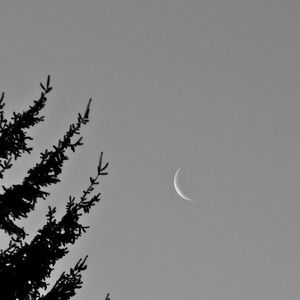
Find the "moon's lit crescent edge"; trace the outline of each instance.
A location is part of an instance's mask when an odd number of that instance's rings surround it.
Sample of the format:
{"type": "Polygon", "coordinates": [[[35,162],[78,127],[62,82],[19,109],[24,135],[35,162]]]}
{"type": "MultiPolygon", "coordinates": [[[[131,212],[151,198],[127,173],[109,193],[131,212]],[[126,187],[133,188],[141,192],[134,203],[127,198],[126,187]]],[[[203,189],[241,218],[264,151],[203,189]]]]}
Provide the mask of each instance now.
{"type": "Polygon", "coordinates": [[[190,201],[195,201],[191,199],[186,196],[182,191],[179,186],[178,181],[178,175],[181,168],[180,166],[176,172],[174,178],[174,187],[179,196],[185,200],[190,201]]]}

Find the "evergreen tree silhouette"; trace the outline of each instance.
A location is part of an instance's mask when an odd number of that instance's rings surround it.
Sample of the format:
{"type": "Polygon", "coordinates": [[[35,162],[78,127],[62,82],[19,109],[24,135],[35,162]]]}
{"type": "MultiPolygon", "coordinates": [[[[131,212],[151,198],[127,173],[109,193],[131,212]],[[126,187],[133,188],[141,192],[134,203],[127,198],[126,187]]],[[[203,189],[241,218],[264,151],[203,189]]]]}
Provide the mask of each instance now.
{"type": "MultiPolygon", "coordinates": [[[[89,226],[83,226],[80,222],[80,215],[89,213],[91,208],[100,200],[100,193],[94,194],[94,188],[99,182],[100,177],[108,174],[106,170],[109,164],[102,162],[103,153],[101,152],[96,175],[89,178],[89,184],[78,199],[70,196],[67,202],[65,212],[61,220],[56,218],[56,207],[49,207],[45,219],[45,225],[39,229],[35,237],[30,241],[26,241],[27,234],[24,228],[17,225],[16,220],[28,217],[29,213],[35,209],[35,205],[39,199],[46,199],[49,194],[43,188],[60,182],[59,175],[61,173],[64,162],[68,157],[66,152],[70,149],[74,152],[83,143],[80,134],[81,127],[89,122],[91,98],[82,116],[79,112],[76,123],[72,123],[61,140],[50,150],[46,150],[40,155],[40,159],[27,173],[21,184],[15,184],[8,187],[3,187],[3,192],[0,196],[0,228],[10,237],[8,248],[0,250],[0,298],[6,300],[66,300],[74,296],[76,290],[82,287],[81,273],[87,268],[86,257],[79,259],[75,266],[67,272],[63,272],[53,286],[49,290],[46,281],[50,276],[56,262],[68,253],[68,245],[73,244],[86,230],[89,226]],[[80,137],[75,139],[76,134],[80,137]]],[[[31,153],[32,148],[27,145],[28,140],[33,140],[27,133],[28,129],[45,119],[40,114],[46,103],[48,94],[53,90],[50,84],[50,75],[45,84],[40,83],[42,91],[39,98],[24,112],[14,114],[10,122],[4,117],[4,92],[0,98],[0,179],[2,179],[6,170],[10,169],[15,161],[25,153],[31,153]]],[[[105,300],[109,300],[108,293],[105,300]]]]}

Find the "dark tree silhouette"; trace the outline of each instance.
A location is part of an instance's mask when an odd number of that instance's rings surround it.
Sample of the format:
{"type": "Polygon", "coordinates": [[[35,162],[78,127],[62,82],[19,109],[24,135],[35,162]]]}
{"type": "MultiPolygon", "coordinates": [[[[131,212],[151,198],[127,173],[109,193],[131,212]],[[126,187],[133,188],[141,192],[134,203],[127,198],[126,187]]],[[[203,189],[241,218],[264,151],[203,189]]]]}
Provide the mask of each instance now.
{"type": "MultiPolygon", "coordinates": [[[[61,173],[64,161],[68,159],[67,150],[75,151],[82,143],[82,137],[75,139],[75,135],[79,135],[82,125],[88,124],[91,100],[90,99],[83,115],[79,113],[76,122],[70,126],[61,140],[50,150],[46,150],[41,154],[40,159],[32,168],[27,171],[27,175],[20,184],[15,184],[8,187],[3,187],[3,192],[0,196],[0,228],[9,235],[10,241],[7,248],[0,250],[0,283],[1,287],[0,298],[7,300],[66,300],[74,296],[76,290],[82,287],[81,273],[87,268],[86,261],[87,257],[81,258],[69,272],[63,272],[54,285],[49,290],[46,281],[50,276],[56,262],[68,253],[68,245],[73,244],[89,226],[83,226],[80,222],[80,216],[84,213],[89,213],[91,208],[100,200],[100,193],[93,193],[95,185],[99,183],[100,177],[107,175],[106,170],[109,164],[102,162],[103,153],[101,152],[96,175],[89,178],[89,185],[78,199],[72,196],[69,197],[63,217],[59,220],[55,217],[56,209],[49,206],[45,219],[45,225],[39,229],[35,237],[30,241],[26,241],[27,234],[24,228],[17,225],[16,220],[27,218],[39,199],[46,199],[49,193],[42,189],[48,186],[60,182],[59,175],[61,173]]],[[[40,113],[45,105],[48,95],[52,89],[50,85],[50,76],[48,76],[46,84],[40,84],[42,91],[38,100],[23,113],[14,113],[10,122],[4,117],[4,92],[0,98],[0,179],[2,179],[6,170],[10,169],[15,161],[25,153],[31,153],[32,149],[26,142],[33,139],[26,133],[31,127],[44,120],[40,113]]],[[[109,300],[109,293],[105,298],[109,300]]]]}

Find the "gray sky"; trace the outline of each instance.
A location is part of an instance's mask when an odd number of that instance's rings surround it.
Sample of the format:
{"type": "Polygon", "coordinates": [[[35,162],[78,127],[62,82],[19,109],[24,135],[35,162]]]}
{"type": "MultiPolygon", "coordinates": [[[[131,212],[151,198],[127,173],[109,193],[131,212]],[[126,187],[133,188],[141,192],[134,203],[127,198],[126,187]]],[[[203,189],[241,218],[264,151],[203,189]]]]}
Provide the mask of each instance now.
{"type": "Polygon", "coordinates": [[[70,254],[57,265],[54,277],[72,266],[82,256],[89,253],[88,270],[83,274],[84,286],[73,299],[104,299],[107,292],[111,293],[112,300],[153,299],[177,300],[188,299],[218,300],[263,299],[298,299],[300,292],[300,117],[299,87],[300,73],[300,1],[261,0],[195,1],[164,0],[142,1],[133,0],[71,1],[1,1],[0,5],[0,89],[6,92],[7,114],[24,109],[39,96],[39,84],[51,73],[54,89],[45,108],[46,120],[33,131],[35,137],[33,157],[25,156],[7,176],[5,183],[19,182],[26,169],[35,163],[40,151],[56,142],[84,108],[89,98],[93,98],[91,121],[83,131],[85,145],[66,163],[61,184],[53,188],[49,201],[39,203],[28,230],[33,235],[43,223],[41,215],[45,214],[47,205],[56,205],[61,213],[70,194],[76,196],[87,185],[89,176],[94,174],[100,151],[104,151],[104,158],[110,162],[109,174],[101,183],[102,200],[83,221],[92,227],[70,250],[70,254]],[[178,167],[182,167],[179,177],[181,188],[195,202],[189,202],[179,198],[173,187],[173,177],[178,167]]]}

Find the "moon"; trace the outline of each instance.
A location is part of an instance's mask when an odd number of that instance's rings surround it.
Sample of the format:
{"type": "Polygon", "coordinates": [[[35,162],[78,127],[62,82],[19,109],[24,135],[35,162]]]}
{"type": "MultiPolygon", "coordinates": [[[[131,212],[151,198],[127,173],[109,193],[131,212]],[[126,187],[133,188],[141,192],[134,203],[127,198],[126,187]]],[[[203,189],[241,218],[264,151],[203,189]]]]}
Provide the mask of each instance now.
{"type": "Polygon", "coordinates": [[[179,185],[178,180],[178,175],[181,168],[181,166],[176,172],[174,178],[174,187],[179,196],[185,200],[189,201],[193,201],[195,200],[191,199],[184,194],[179,185]]]}

